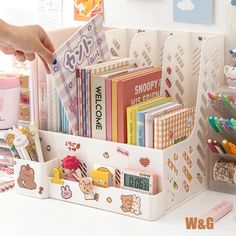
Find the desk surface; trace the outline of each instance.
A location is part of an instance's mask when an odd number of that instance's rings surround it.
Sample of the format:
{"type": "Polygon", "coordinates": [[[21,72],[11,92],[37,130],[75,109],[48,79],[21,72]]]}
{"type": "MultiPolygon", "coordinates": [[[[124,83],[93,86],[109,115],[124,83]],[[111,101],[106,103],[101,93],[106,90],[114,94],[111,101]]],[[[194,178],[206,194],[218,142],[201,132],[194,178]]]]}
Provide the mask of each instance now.
{"type": "Polygon", "coordinates": [[[150,236],[154,235],[159,236],[188,235],[200,235],[205,231],[203,235],[226,236],[236,236],[236,211],[234,210],[215,224],[214,230],[186,230],[185,221],[186,216],[196,217],[202,215],[217,204],[223,200],[233,201],[236,208],[236,196],[214,192],[206,191],[187,203],[166,215],[158,221],[154,222],[145,221],[121,215],[74,204],[50,199],[43,200],[17,195],[14,190],[0,194],[0,235],[9,236],[47,236],[51,235],[62,236],[92,235],[101,236],[111,235],[130,236],[150,236]]]}

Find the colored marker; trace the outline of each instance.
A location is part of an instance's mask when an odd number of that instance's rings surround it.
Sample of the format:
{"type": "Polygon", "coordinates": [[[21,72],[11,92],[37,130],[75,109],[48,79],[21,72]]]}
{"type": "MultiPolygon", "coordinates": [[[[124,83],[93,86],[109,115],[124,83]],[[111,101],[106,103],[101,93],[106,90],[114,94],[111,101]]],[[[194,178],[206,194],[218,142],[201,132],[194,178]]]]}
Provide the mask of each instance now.
{"type": "Polygon", "coordinates": [[[232,124],[232,128],[235,132],[236,128],[236,120],[235,119],[231,119],[230,122],[232,124]]]}
{"type": "Polygon", "coordinates": [[[218,151],[220,152],[218,153],[226,153],[226,152],[222,145],[216,140],[214,140],[213,143],[218,151]]]}
{"type": "Polygon", "coordinates": [[[227,118],[226,123],[227,125],[232,132],[233,130],[233,129],[231,121],[228,119],[227,118]]]}
{"type": "Polygon", "coordinates": [[[227,140],[223,140],[222,142],[222,146],[223,146],[227,154],[232,154],[232,153],[227,140]]]}
{"type": "Polygon", "coordinates": [[[213,143],[212,139],[208,139],[207,142],[207,143],[209,147],[213,153],[219,153],[214,144],[213,143]]]}
{"type": "Polygon", "coordinates": [[[224,118],[220,118],[221,125],[223,126],[224,130],[230,131],[231,130],[228,126],[225,119],[224,118]]]}
{"type": "Polygon", "coordinates": [[[226,106],[232,111],[233,111],[233,108],[231,103],[229,99],[226,95],[223,95],[223,100],[226,106]]]}
{"type": "Polygon", "coordinates": [[[231,152],[232,154],[236,154],[236,145],[235,145],[230,142],[228,144],[231,152]]]}
{"type": "Polygon", "coordinates": [[[214,117],[212,116],[211,115],[208,119],[211,126],[216,132],[220,132],[219,131],[216,125],[215,124],[214,117]]]}
{"type": "Polygon", "coordinates": [[[217,128],[219,131],[219,132],[223,132],[224,130],[224,129],[221,123],[219,118],[217,117],[213,117],[214,119],[214,123],[217,128]]]}

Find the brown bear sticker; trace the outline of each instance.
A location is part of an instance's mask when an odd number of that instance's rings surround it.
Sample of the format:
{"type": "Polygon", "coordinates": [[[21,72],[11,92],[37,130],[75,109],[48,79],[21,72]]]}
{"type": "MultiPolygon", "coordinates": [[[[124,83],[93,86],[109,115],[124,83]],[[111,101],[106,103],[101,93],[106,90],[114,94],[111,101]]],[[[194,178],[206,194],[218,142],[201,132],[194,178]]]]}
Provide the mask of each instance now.
{"type": "Polygon", "coordinates": [[[139,197],[134,194],[132,195],[121,195],[121,199],[122,203],[121,207],[122,211],[126,213],[127,212],[128,212],[132,213],[136,215],[140,215],[143,213],[140,210],[141,205],[141,201],[140,197],[139,197]]]}
{"type": "Polygon", "coordinates": [[[31,190],[33,190],[37,188],[37,186],[35,182],[34,181],[34,174],[35,174],[33,169],[27,164],[28,165],[22,165],[19,174],[19,178],[18,176],[17,182],[19,186],[19,187],[24,188],[31,190]]]}

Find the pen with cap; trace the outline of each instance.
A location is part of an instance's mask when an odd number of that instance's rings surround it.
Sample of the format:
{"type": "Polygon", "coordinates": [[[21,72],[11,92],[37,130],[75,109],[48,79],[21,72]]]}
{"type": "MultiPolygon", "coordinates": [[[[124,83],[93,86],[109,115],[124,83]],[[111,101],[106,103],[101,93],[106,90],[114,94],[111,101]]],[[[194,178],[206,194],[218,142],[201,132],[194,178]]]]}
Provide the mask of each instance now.
{"type": "Polygon", "coordinates": [[[208,119],[211,126],[216,132],[220,132],[220,131],[217,127],[215,123],[214,117],[212,116],[211,115],[208,119]]]}
{"type": "Polygon", "coordinates": [[[229,144],[228,140],[224,139],[222,142],[222,145],[225,150],[227,154],[232,154],[231,149],[229,145],[229,144]]]}
{"type": "Polygon", "coordinates": [[[30,160],[31,160],[31,158],[27,150],[27,146],[29,145],[29,142],[27,138],[24,134],[16,134],[14,139],[13,143],[21,159],[30,160]]]}
{"type": "Polygon", "coordinates": [[[207,143],[209,147],[213,153],[219,153],[218,149],[216,148],[214,144],[212,139],[209,138],[207,141],[207,143]]]}
{"type": "Polygon", "coordinates": [[[226,153],[226,150],[224,148],[221,144],[221,142],[220,144],[217,140],[213,140],[213,144],[214,144],[216,149],[217,149],[219,153],[226,153]]]}

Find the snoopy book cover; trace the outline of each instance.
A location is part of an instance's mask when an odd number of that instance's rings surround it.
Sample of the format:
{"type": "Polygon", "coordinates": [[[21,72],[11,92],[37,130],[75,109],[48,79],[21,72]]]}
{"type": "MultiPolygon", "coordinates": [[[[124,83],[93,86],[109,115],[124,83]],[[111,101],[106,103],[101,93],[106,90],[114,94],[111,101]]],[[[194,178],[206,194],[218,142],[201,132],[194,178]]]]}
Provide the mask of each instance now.
{"type": "Polygon", "coordinates": [[[85,21],[89,20],[94,16],[98,14],[102,16],[103,16],[103,0],[74,0],[74,19],[77,20],[85,21]]]}
{"type": "Polygon", "coordinates": [[[118,142],[125,143],[127,142],[127,113],[126,109],[130,106],[141,102],[157,96],[160,94],[160,80],[162,73],[161,67],[154,67],[156,68],[147,69],[146,72],[133,77],[130,77],[126,79],[119,81],[117,85],[117,108],[118,114],[117,118],[118,128],[118,142]]]}

